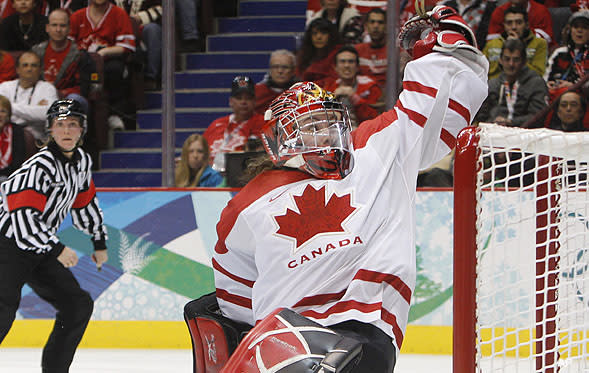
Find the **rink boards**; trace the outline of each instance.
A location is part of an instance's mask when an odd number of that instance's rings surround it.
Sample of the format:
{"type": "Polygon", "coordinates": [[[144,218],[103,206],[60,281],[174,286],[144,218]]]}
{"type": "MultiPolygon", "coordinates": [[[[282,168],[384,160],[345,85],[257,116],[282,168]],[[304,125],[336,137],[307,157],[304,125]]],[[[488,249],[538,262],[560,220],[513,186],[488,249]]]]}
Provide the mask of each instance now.
{"type": "MultiPolygon", "coordinates": [[[[78,252],[80,263],[72,269],[82,287],[91,293],[96,303],[92,319],[82,343],[82,347],[127,348],[190,348],[190,340],[182,315],[184,305],[189,301],[214,290],[213,274],[210,260],[216,239],[215,225],[223,208],[235,192],[227,190],[179,191],[120,190],[112,191],[101,190],[98,195],[108,228],[109,261],[99,273],[90,259],[92,247],[88,238],[73,228],[69,219],[64,223],[59,233],[60,240],[78,252]]],[[[417,195],[417,284],[413,295],[410,321],[402,351],[409,353],[440,353],[451,353],[452,298],[452,193],[448,191],[420,191],[417,195]]],[[[14,326],[2,347],[42,346],[51,328],[54,310],[26,286],[14,326]]]]}

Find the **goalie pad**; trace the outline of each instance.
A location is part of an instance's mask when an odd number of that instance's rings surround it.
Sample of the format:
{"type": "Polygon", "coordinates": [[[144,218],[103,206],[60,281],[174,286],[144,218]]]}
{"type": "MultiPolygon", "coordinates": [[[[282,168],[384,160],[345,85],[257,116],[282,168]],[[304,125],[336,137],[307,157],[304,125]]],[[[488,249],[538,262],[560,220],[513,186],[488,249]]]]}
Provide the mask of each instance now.
{"type": "Polygon", "coordinates": [[[193,349],[193,371],[196,373],[215,373],[220,371],[238,345],[240,340],[251,327],[249,325],[237,322],[227,318],[222,315],[214,292],[203,296],[186,304],[184,308],[184,318],[190,333],[193,349]]]}
{"type": "Polygon", "coordinates": [[[362,353],[362,347],[361,343],[352,338],[342,336],[329,328],[324,327],[289,309],[278,309],[259,322],[245,337],[222,371],[223,373],[242,372],[252,373],[257,372],[302,373],[309,372],[322,373],[333,372],[344,373],[351,372],[360,360],[362,353]]]}

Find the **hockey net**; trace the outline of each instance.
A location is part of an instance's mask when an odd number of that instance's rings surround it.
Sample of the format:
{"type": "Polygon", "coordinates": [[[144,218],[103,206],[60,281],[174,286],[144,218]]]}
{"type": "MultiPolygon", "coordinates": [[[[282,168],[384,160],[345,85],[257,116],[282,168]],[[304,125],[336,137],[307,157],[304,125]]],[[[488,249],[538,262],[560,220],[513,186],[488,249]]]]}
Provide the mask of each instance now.
{"type": "Polygon", "coordinates": [[[454,218],[454,282],[453,361],[455,373],[482,372],[589,372],[589,201],[587,187],[587,165],[589,161],[589,133],[566,133],[551,130],[510,128],[489,124],[481,124],[477,127],[467,128],[459,135],[455,163],[454,218]]]}

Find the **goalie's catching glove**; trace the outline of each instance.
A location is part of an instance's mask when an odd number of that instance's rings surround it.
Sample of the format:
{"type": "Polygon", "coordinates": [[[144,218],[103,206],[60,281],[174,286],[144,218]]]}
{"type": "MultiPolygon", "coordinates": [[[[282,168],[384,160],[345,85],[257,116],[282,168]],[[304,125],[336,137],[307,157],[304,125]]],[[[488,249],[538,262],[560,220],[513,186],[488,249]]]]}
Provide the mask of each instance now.
{"type": "Polygon", "coordinates": [[[405,23],[400,31],[399,38],[401,42],[401,47],[406,50],[416,59],[434,51],[445,53],[451,53],[457,50],[468,50],[477,54],[482,54],[477,48],[475,35],[468,25],[454,9],[447,6],[437,6],[427,13],[423,9],[423,0],[416,0],[416,8],[418,11],[418,15],[412,18],[405,23]]]}

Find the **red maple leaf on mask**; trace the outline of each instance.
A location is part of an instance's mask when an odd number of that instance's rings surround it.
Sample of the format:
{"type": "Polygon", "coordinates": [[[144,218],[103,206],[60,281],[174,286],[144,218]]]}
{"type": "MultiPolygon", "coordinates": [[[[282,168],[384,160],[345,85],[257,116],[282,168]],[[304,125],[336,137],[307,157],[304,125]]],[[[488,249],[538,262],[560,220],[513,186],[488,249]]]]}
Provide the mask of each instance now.
{"type": "Polygon", "coordinates": [[[294,200],[300,213],[298,213],[290,209],[283,215],[275,216],[275,220],[279,226],[278,234],[294,238],[296,242],[296,248],[300,247],[315,236],[322,233],[337,232],[344,232],[342,222],[348,218],[356,208],[351,206],[351,195],[349,194],[340,197],[334,194],[330,198],[326,205],[325,200],[325,185],[316,191],[309,183],[301,196],[294,196],[294,200]]]}

